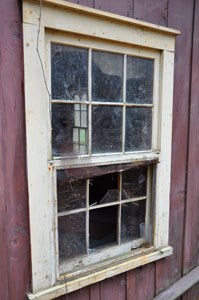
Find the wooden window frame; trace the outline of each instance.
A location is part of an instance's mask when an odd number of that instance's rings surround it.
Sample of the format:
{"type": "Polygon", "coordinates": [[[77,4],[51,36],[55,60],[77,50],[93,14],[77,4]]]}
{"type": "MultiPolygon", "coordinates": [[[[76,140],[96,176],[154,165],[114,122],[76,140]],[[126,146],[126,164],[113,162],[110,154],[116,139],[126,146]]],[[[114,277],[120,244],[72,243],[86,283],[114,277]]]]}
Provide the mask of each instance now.
{"type": "Polygon", "coordinates": [[[30,219],[32,270],[32,293],[28,295],[29,299],[53,299],[64,294],[93,283],[129,270],[172,254],[172,249],[168,244],[171,153],[173,78],[175,38],[179,31],[154,25],[136,20],[65,2],[61,0],[24,0],[23,7],[24,51],[25,79],[25,96],[28,180],[30,219]],[[91,48],[94,44],[105,50],[112,44],[116,52],[124,51],[128,48],[138,55],[146,57],[151,53],[156,53],[159,61],[156,65],[157,75],[155,81],[159,83],[154,95],[157,102],[156,108],[155,135],[153,139],[153,151],[131,153],[124,156],[116,155],[112,158],[108,155],[103,156],[103,163],[101,157],[97,155],[91,158],[73,159],[69,163],[67,159],[53,160],[51,156],[50,138],[51,132],[51,120],[49,86],[49,49],[48,45],[49,40],[60,42],[66,38],[68,44],[77,45],[83,40],[91,48]],[[94,166],[100,164],[113,164],[115,160],[119,163],[130,162],[134,164],[144,161],[159,161],[156,167],[154,226],[154,245],[148,248],[143,248],[91,267],[84,272],[80,271],[60,277],[57,266],[56,227],[56,195],[52,192],[55,181],[54,170],[69,167],[94,166]]]}

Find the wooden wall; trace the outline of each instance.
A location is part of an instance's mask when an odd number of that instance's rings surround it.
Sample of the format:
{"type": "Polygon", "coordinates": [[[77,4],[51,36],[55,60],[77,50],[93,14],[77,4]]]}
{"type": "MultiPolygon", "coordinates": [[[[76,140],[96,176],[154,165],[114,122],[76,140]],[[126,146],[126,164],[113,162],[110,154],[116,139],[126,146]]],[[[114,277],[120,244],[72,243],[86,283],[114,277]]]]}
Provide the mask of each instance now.
{"type": "MultiPolygon", "coordinates": [[[[59,298],[59,300],[150,300],[158,293],[169,286],[183,275],[199,264],[199,116],[199,0],[78,0],[70,0],[73,2],[158,24],[175,28],[181,30],[181,35],[177,37],[175,68],[173,135],[171,187],[170,232],[170,244],[174,249],[174,255],[168,258],[128,272],[59,298]]],[[[23,60],[22,34],[20,8],[20,1],[14,0],[0,0],[0,300],[23,300],[29,288],[31,266],[30,257],[28,218],[28,203],[26,169],[25,148],[23,60]]],[[[199,283],[184,294],[180,300],[194,300],[199,299],[199,283]]]]}

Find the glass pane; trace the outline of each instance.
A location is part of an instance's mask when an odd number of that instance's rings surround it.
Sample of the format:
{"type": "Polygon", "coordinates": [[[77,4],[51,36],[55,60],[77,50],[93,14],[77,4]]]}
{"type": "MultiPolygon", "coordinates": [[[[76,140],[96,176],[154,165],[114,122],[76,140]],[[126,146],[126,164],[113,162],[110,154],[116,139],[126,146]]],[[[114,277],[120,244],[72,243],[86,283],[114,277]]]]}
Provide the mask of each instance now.
{"type": "Polygon", "coordinates": [[[74,47],[55,44],[51,44],[51,75],[52,97],[54,99],[79,100],[83,101],[87,100],[88,88],[88,51],[85,49],[74,47]]]}
{"type": "Polygon", "coordinates": [[[57,173],[57,192],[58,208],[58,212],[70,210],[75,209],[82,208],[86,206],[86,180],[81,180],[72,182],[68,182],[67,170],[58,170],[57,173]]]}
{"type": "Polygon", "coordinates": [[[127,71],[126,94],[126,99],[127,103],[142,103],[148,104],[153,102],[153,84],[154,64],[154,60],[150,59],[146,59],[127,56],[127,71]]]}
{"type": "Polygon", "coordinates": [[[137,201],[135,202],[122,204],[121,213],[121,242],[124,243],[141,237],[140,229],[140,224],[144,223],[145,222],[146,208],[146,200],[140,200],[142,201],[137,201]]]}
{"type": "Polygon", "coordinates": [[[90,179],[89,194],[89,205],[92,206],[96,205],[109,203],[112,202],[119,201],[119,186],[118,173],[111,173],[113,174],[108,174],[103,176],[99,176],[92,179],[90,179]]]}
{"type": "Polygon", "coordinates": [[[60,260],[67,259],[80,255],[86,254],[86,213],[84,212],[82,213],[74,214],[58,218],[58,227],[59,249],[59,256],[60,260]]]}
{"type": "Polygon", "coordinates": [[[151,149],[152,131],[152,109],[150,108],[137,108],[127,107],[126,110],[126,132],[125,147],[125,151],[130,151],[149,150],[151,149]]]}
{"type": "Polygon", "coordinates": [[[99,247],[105,246],[110,244],[117,243],[117,224],[118,210],[118,206],[113,206],[109,207],[91,210],[89,213],[89,246],[90,250],[93,250],[99,247]]]}
{"type": "Polygon", "coordinates": [[[122,107],[100,106],[93,106],[92,109],[92,153],[107,153],[121,152],[122,150],[122,107]]]}
{"type": "Polygon", "coordinates": [[[95,101],[118,102],[122,101],[122,97],[123,75],[123,56],[119,54],[115,54],[111,53],[93,51],[92,60],[92,100],[95,101]]]}
{"type": "MultiPolygon", "coordinates": [[[[71,104],[52,104],[52,148],[53,156],[71,156],[84,155],[88,153],[88,130],[84,129],[82,134],[80,124],[81,112],[75,110],[75,105],[71,104]],[[78,118],[76,113],[79,113],[78,118]]],[[[83,125],[87,125],[87,123],[83,125]]]]}
{"type": "Polygon", "coordinates": [[[140,168],[133,169],[123,172],[122,175],[122,200],[131,199],[136,197],[145,196],[146,196],[147,176],[147,167],[142,167],[140,168]]]}

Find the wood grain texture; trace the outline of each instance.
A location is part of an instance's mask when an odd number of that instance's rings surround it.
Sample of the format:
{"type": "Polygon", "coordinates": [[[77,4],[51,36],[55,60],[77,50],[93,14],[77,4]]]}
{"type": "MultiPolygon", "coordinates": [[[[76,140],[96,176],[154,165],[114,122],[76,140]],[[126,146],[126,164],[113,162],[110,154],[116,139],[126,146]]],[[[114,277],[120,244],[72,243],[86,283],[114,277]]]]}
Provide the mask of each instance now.
{"type": "Polygon", "coordinates": [[[79,4],[84,6],[93,7],[93,0],[67,0],[67,2],[69,2],[79,4]]]}
{"type": "Polygon", "coordinates": [[[190,117],[190,122],[188,158],[187,191],[186,207],[185,226],[184,251],[184,268],[183,272],[186,273],[199,264],[199,154],[199,135],[198,131],[199,125],[199,61],[199,1],[195,1],[195,7],[194,11],[195,15],[194,21],[193,44],[192,68],[191,81],[191,94],[190,117]]]}
{"type": "Polygon", "coordinates": [[[170,244],[174,249],[174,253],[171,257],[156,263],[156,290],[158,294],[163,289],[169,286],[179,278],[181,277],[182,273],[184,221],[184,215],[186,192],[186,179],[187,157],[188,128],[189,118],[189,100],[190,86],[191,64],[192,28],[194,1],[192,0],[188,2],[185,0],[179,1],[169,0],[168,22],[168,26],[181,30],[181,35],[176,38],[176,57],[175,61],[174,94],[173,119],[173,135],[172,160],[171,183],[170,210],[170,230],[169,234],[170,240],[170,244]]]}
{"type": "Polygon", "coordinates": [[[199,298],[199,284],[197,284],[190,289],[182,296],[182,300],[198,300],[199,298]]]}
{"type": "Polygon", "coordinates": [[[126,274],[122,274],[103,281],[101,283],[101,300],[121,300],[126,299],[126,274]]]}
{"type": "Polygon", "coordinates": [[[127,273],[127,300],[132,300],[136,299],[143,300],[152,300],[155,294],[155,284],[154,286],[155,271],[154,264],[149,264],[142,268],[138,268],[127,273]]]}
{"type": "Polygon", "coordinates": [[[168,4],[168,0],[159,0],[161,1],[153,0],[134,0],[134,18],[153,23],[160,25],[166,26],[167,24],[168,4]]]}
{"type": "Polygon", "coordinates": [[[125,0],[119,1],[111,0],[107,1],[101,0],[94,0],[94,8],[114,13],[125,16],[130,17],[134,16],[133,15],[133,0],[125,0]]]}
{"type": "Polygon", "coordinates": [[[56,299],[59,300],[89,300],[90,298],[89,286],[85,288],[81,289],[77,291],[71,293],[60,297],[56,299]]]}
{"type": "Polygon", "coordinates": [[[0,100],[1,131],[0,134],[1,141],[0,154],[0,185],[1,189],[0,196],[0,240],[0,257],[1,257],[0,264],[0,284],[6,284],[0,288],[0,298],[4,300],[20,300],[25,299],[25,294],[29,287],[30,277],[30,258],[29,233],[27,187],[26,176],[25,149],[24,105],[23,76],[23,46],[21,21],[18,1],[14,0],[5,1],[1,0],[0,5],[0,100]]]}

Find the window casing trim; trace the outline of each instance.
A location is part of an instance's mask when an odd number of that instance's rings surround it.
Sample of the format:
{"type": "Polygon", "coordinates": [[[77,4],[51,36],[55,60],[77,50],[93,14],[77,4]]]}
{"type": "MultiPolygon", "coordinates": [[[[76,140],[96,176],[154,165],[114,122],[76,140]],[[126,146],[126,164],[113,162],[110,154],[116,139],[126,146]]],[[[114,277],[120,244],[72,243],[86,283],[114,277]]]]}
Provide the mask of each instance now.
{"type": "MultiPolygon", "coordinates": [[[[53,184],[53,167],[50,155],[48,142],[50,138],[50,125],[49,96],[44,81],[42,65],[45,69],[46,59],[45,40],[49,29],[58,30],[60,35],[65,31],[71,34],[82,35],[91,42],[92,37],[97,37],[109,43],[121,42],[124,46],[133,45],[139,52],[141,47],[142,51],[153,49],[160,51],[160,89],[158,97],[160,98],[162,114],[160,120],[159,135],[164,138],[159,139],[159,148],[161,152],[143,154],[146,159],[158,157],[160,162],[157,166],[157,178],[156,199],[160,199],[155,205],[155,249],[152,253],[153,260],[145,260],[149,262],[171,254],[171,249],[168,245],[169,210],[170,173],[171,151],[172,100],[173,92],[173,72],[175,35],[179,34],[178,31],[161,28],[142,22],[90,9],[82,8],[81,6],[69,4],[64,1],[43,1],[39,34],[38,30],[40,11],[39,2],[25,0],[23,13],[24,19],[24,46],[26,114],[27,158],[31,240],[32,270],[32,290],[35,295],[45,289],[54,289],[58,276],[56,269],[56,260],[55,235],[56,227],[54,221],[55,212],[54,199],[51,188],[53,184]],[[40,57],[40,61],[36,50],[37,46],[37,40],[40,57]]],[[[91,284],[91,282],[82,277],[82,284],[70,283],[70,289],[66,289],[67,284],[59,288],[58,296],[86,285],[91,284]]],[[[139,264],[134,264],[135,258],[132,258],[132,264],[122,269],[118,267],[117,274],[141,265],[142,257],[140,257],[139,264]]],[[[114,275],[112,271],[108,274],[104,271],[103,279],[114,275]]],[[[134,159],[142,159],[140,153],[134,155],[134,159]]],[[[97,157],[93,157],[92,164],[97,164],[97,157]]],[[[57,167],[61,167],[61,162],[56,160],[57,167]]],[[[38,299],[54,299],[46,296],[38,299]]],[[[30,294],[29,299],[37,299],[32,297],[36,297],[30,294]]],[[[86,163],[82,159],[81,164],[86,163]]],[[[108,155],[104,160],[109,159],[108,155]]],[[[133,159],[129,157],[130,162],[133,159]]]]}

